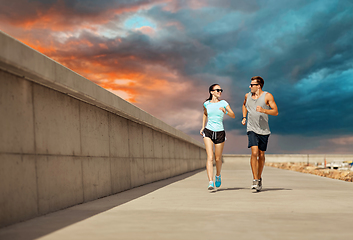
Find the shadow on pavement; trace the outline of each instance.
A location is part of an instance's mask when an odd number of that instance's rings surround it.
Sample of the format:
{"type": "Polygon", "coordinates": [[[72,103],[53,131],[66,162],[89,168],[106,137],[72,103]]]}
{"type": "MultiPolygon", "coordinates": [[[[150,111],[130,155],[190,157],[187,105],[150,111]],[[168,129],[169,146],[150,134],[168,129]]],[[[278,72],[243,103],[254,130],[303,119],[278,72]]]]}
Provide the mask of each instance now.
{"type": "MultiPolygon", "coordinates": [[[[249,188],[222,188],[220,189],[216,189],[209,192],[211,193],[215,193],[223,191],[233,191],[246,189],[248,190],[252,190],[249,188]]],[[[291,190],[293,189],[279,188],[265,188],[261,190],[262,191],[257,192],[253,190],[253,193],[259,193],[269,191],[274,191],[287,190],[291,190]]]]}
{"type": "Polygon", "coordinates": [[[253,191],[255,192],[253,193],[259,193],[269,191],[276,191],[287,190],[291,190],[293,189],[279,188],[265,188],[260,191],[258,192],[253,191]]]}
{"type": "Polygon", "coordinates": [[[148,194],[173,183],[190,177],[204,170],[205,169],[201,169],[170,178],[151,183],[109,196],[89,202],[77,205],[42,216],[19,223],[5,227],[0,229],[0,240],[30,240],[37,239],[71,225],[89,218],[100,213],[104,212],[116,207],[148,194]]]}
{"type": "Polygon", "coordinates": [[[210,193],[214,193],[224,191],[238,190],[247,189],[245,188],[220,188],[222,189],[217,189],[210,192],[210,193]]]}

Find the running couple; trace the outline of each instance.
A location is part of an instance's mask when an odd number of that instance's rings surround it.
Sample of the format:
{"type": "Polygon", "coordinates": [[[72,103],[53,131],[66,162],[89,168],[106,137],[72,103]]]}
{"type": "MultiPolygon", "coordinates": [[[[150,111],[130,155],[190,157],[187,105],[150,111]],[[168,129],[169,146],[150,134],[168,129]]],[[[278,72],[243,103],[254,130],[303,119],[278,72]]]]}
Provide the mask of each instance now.
{"type": "MultiPolygon", "coordinates": [[[[249,87],[251,91],[245,95],[242,110],[243,115],[242,122],[243,126],[247,123],[248,148],[251,148],[251,156],[250,161],[253,177],[253,183],[251,188],[259,192],[262,188],[262,173],[265,161],[265,152],[267,148],[268,139],[271,132],[270,131],[268,121],[268,115],[278,116],[278,109],[273,97],[270,93],[263,91],[264,81],[262,77],[256,76],[251,78],[251,82],[249,87]]],[[[222,154],[226,137],[223,125],[223,119],[224,113],[235,119],[235,115],[230,106],[226,101],[220,99],[223,91],[219,84],[214,84],[209,87],[209,97],[204,103],[204,111],[202,125],[200,133],[203,137],[206,149],[207,157],[206,169],[209,181],[208,189],[212,190],[216,187],[221,187],[221,180],[222,154]],[[216,172],[215,181],[213,181],[213,144],[215,147],[216,172]]]]}

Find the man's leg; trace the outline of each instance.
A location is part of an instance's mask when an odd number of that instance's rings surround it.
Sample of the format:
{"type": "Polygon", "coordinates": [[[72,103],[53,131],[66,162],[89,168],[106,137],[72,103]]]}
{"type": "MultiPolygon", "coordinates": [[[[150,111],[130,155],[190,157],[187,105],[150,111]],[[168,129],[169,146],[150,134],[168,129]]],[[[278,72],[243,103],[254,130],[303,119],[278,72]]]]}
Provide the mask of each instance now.
{"type": "Polygon", "coordinates": [[[259,151],[258,156],[258,179],[261,179],[263,170],[265,163],[265,150],[266,152],[269,136],[270,135],[260,135],[258,136],[259,142],[259,146],[258,144],[259,149],[257,150],[259,151]]]}
{"type": "Polygon", "coordinates": [[[254,180],[259,179],[258,177],[259,167],[258,157],[259,151],[258,146],[251,146],[251,155],[250,164],[252,169],[253,177],[254,180]]]}
{"type": "Polygon", "coordinates": [[[257,174],[258,178],[256,179],[261,179],[263,170],[265,163],[265,151],[257,150],[259,151],[258,166],[258,176],[257,174]]]}

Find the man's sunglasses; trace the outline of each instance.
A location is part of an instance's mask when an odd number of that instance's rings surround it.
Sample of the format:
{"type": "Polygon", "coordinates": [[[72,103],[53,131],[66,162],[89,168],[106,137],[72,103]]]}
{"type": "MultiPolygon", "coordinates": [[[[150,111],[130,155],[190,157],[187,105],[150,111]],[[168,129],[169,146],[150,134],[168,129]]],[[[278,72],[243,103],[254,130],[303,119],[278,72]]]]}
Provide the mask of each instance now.
{"type": "Polygon", "coordinates": [[[211,91],[223,92],[223,89],[215,89],[211,91]]]}
{"type": "Polygon", "coordinates": [[[250,84],[250,87],[256,86],[261,84],[250,84]]]}

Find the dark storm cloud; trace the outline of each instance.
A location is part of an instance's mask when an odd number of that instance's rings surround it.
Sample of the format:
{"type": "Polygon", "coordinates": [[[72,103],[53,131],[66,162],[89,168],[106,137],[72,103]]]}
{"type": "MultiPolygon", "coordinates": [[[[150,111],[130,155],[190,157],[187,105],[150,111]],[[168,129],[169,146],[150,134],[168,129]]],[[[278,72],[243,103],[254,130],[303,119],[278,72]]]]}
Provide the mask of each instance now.
{"type": "Polygon", "coordinates": [[[148,36],[138,32],[130,32],[127,37],[116,39],[111,39],[93,34],[88,32],[84,32],[77,37],[69,38],[62,47],[53,54],[53,57],[60,58],[68,58],[74,55],[77,60],[89,60],[98,61],[103,65],[111,65],[116,68],[116,62],[120,62],[121,67],[128,68],[132,71],[142,71],[147,65],[159,65],[167,67],[171,70],[177,70],[182,73],[187,68],[191,68],[204,65],[214,54],[213,50],[203,45],[195,43],[192,39],[169,39],[156,42],[148,36]],[[80,45],[74,43],[83,41],[91,43],[89,45],[80,45]],[[64,45],[71,45],[76,46],[73,48],[64,48],[64,45]],[[102,48],[99,44],[104,44],[107,48],[102,48]]]}
{"type": "MultiPolygon", "coordinates": [[[[353,129],[350,125],[353,115],[348,111],[353,107],[348,97],[353,91],[342,91],[341,85],[343,81],[348,85],[353,85],[352,71],[342,75],[341,73],[353,68],[353,29],[352,4],[346,1],[335,2],[323,9],[318,0],[315,4],[302,5],[297,13],[285,8],[275,17],[263,19],[261,14],[269,15],[268,9],[261,9],[248,21],[246,17],[242,17],[244,22],[239,28],[225,27],[223,31],[215,35],[207,31],[199,37],[200,41],[209,46],[217,52],[217,56],[201,71],[233,77],[233,85],[243,86],[243,94],[234,91],[234,97],[230,103],[234,105],[241,105],[244,98],[245,93],[249,91],[248,86],[251,76],[260,75],[265,78],[265,89],[273,94],[280,110],[280,115],[276,117],[270,117],[273,132],[278,134],[329,135],[334,133],[345,134],[353,134],[353,129]],[[288,30],[287,14],[294,18],[300,18],[301,23],[288,30]],[[299,85],[308,78],[321,83],[316,85],[308,80],[305,85],[299,85]],[[267,30],[261,33],[261,28],[267,30]],[[320,77],[314,75],[319,72],[320,77]],[[310,88],[309,92],[304,89],[310,88]]],[[[230,129],[244,129],[237,121],[227,120],[225,125],[230,129]]]]}
{"type": "MultiPolygon", "coordinates": [[[[297,81],[314,71],[323,67],[340,67],[351,58],[352,43],[352,26],[353,18],[349,11],[353,8],[348,8],[350,4],[341,4],[341,5],[327,11],[319,12],[316,13],[309,10],[310,14],[298,14],[298,18],[304,23],[298,26],[293,25],[288,27],[286,15],[290,13],[293,9],[285,9],[280,13],[273,12],[273,15],[278,17],[262,19],[262,14],[269,14],[265,8],[249,18],[245,17],[241,18],[244,22],[239,28],[237,23],[227,31],[220,32],[217,37],[210,35],[203,38],[207,45],[217,50],[218,55],[216,60],[221,63],[213,62],[209,64],[214,64],[212,71],[219,71],[218,74],[227,74],[232,75],[235,73],[243,74],[255,72],[261,72],[269,78],[279,80],[285,77],[297,81]],[[226,68],[221,68],[227,64],[231,64],[232,67],[226,68]],[[332,59],[336,56],[341,54],[340,59],[332,59]],[[289,27],[294,29],[288,30],[289,27]]],[[[205,70],[210,69],[208,65],[205,70]]]]}
{"type": "Polygon", "coordinates": [[[347,71],[353,68],[353,15],[351,14],[353,7],[351,1],[297,1],[287,2],[269,1],[269,4],[253,4],[252,11],[240,11],[228,4],[228,8],[222,8],[222,1],[218,7],[195,10],[186,9],[175,13],[164,12],[155,7],[147,13],[159,21],[179,21],[184,27],[184,37],[196,40],[214,51],[215,55],[208,59],[207,64],[195,66],[191,59],[185,58],[186,65],[192,67],[183,69],[186,75],[205,73],[213,75],[229,77],[233,79],[233,94],[230,104],[238,110],[236,120],[226,120],[225,124],[228,130],[234,129],[245,130],[240,123],[241,112],[239,107],[243,101],[245,93],[249,91],[248,85],[252,76],[257,75],[263,76],[265,80],[265,89],[273,94],[280,110],[280,115],[276,117],[270,117],[272,131],[277,134],[330,135],[337,133],[345,135],[353,133],[353,129],[350,125],[353,119],[349,111],[353,107],[348,97],[353,91],[342,91],[341,82],[353,85],[353,79],[352,72],[347,71]]]}

